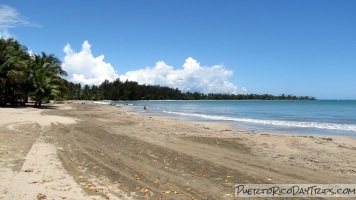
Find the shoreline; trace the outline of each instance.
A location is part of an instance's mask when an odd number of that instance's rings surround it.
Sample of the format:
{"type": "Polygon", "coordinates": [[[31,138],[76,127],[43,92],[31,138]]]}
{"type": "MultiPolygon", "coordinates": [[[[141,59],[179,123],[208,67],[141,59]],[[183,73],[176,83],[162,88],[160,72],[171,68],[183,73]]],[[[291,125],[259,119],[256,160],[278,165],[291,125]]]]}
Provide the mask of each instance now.
{"type": "MultiPolygon", "coordinates": [[[[140,106],[146,105],[144,102],[147,102],[147,112],[151,113],[152,115],[173,116],[186,121],[206,122],[212,122],[216,121],[226,123],[230,123],[235,124],[236,128],[241,130],[277,133],[283,133],[299,135],[308,134],[306,135],[321,136],[348,136],[356,138],[356,125],[351,123],[347,124],[338,124],[340,123],[326,120],[321,116],[304,121],[301,117],[300,120],[297,115],[289,119],[281,117],[268,118],[255,116],[252,113],[252,116],[244,118],[244,115],[238,115],[228,112],[227,114],[220,112],[215,109],[214,114],[209,114],[209,112],[198,110],[200,109],[204,109],[204,106],[201,107],[194,104],[187,106],[192,106],[194,112],[184,111],[184,107],[185,103],[179,104],[177,108],[173,107],[170,101],[164,101],[168,104],[152,103],[151,101],[129,101],[130,106],[128,106],[141,113],[141,109],[140,106]],[[183,109],[181,110],[181,105],[183,105],[183,109]],[[161,110],[166,108],[168,110],[161,110]]],[[[279,112],[279,116],[290,115],[287,113],[277,111],[275,114],[279,112]]],[[[127,106],[123,103],[114,104],[117,102],[112,102],[111,105],[119,105],[121,104],[127,106]]],[[[265,115],[263,112],[258,114],[265,115]]],[[[241,106],[246,104],[237,104],[241,106]]],[[[201,102],[207,102],[206,100],[201,102]]],[[[206,106],[211,104],[207,104],[206,106]]],[[[248,107],[248,109],[252,107],[248,107]]]]}
{"type": "MultiPolygon", "coordinates": [[[[247,125],[242,125],[230,120],[217,120],[201,119],[197,119],[196,117],[167,114],[155,112],[145,111],[141,111],[138,109],[125,104],[124,105],[116,104],[110,104],[109,102],[109,105],[114,106],[122,106],[128,109],[131,109],[136,112],[140,114],[151,116],[159,116],[164,117],[171,118],[182,121],[200,123],[224,124],[228,124],[232,126],[232,129],[235,129],[241,131],[256,132],[266,134],[279,135],[287,135],[302,136],[325,137],[343,137],[352,139],[356,141],[356,134],[354,135],[349,135],[322,133],[313,133],[312,131],[304,132],[302,130],[294,131],[285,131],[267,130],[262,128],[260,129],[253,129],[251,128],[252,126],[248,128],[242,128],[242,127],[247,125]]],[[[334,130],[323,130],[328,132],[332,132],[334,130]]],[[[261,125],[256,125],[252,127],[257,127],[261,125]]],[[[163,100],[161,101],[165,101],[167,100],[163,100]]]]}
{"type": "MultiPolygon", "coordinates": [[[[224,132],[224,135],[202,135],[204,136],[213,137],[234,138],[238,138],[242,139],[243,143],[251,147],[260,146],[256,148],[252,148],[252,151],[260,156],[280,162],[287,162],[292,166],[294,165],[305,166],[303,161],[308,160],[314,164],[307,164],[314,170],[319,170],[323,168],[330,168],[330,166],[320,165],[315,157],[319,157],[320,152],[312,149],[307,153],[310,156],[299,162],[295,161],[294,154],[293,155],[294,150],[290,149],[274,149],[280,143],[285,143],[289,140],[298,138],[299,139],[300,146],[315,145],[327,145],[328,148],[332,147],[345,148],[354,151],[356,157],[356,136],[340,135],[317,134],[305,133],[281,132],[257,130],[251,130],[239,129],[236,124],[236,123],[228,121],[190,120],[185,117],[170,115],[163,115],[159,113],[141,112],[137,109],[126,105],[115,104],[111,104],[112,101],[107,100],[102,103],[96,103],[92,101],[89,104],[117,107],[127,109],[136,114],[155,118],[159,120],[173,122],[178,120],[183,123],[192,123],[199,127],[203,127],[205,129],[214,129],[215,132],[224,132]],[[279,152],[284,151],[285,156],[279,152]],[[293,160],[293,161],[288,160],[288,157],[293,160]],[[258,137],[264,137],[262,140],[258,137]],[[252,140],[250,136],[254,136],[252,140]],[[265,137],[269,137],[267,141],[265,137]],[[313,142],[308,141],[313,139],[313,142]]],[[[343,170],[341,166],[334,170],[334,172],[338,171],[344,173],[344,172],[354,174],[356,179],[356,171],[350,166],[349,170],[343,170]]],[[[341,154],[335,157],[343,157],[341,154]]],[[[353,163],[356,165],[356,159],[353,163]]],[[[201,101],[209,101],[207,100],[198,100],[201,101]]],[[[330,148],[328,151],[333,152],[330,148]]],[[[299,146],[295,144],[296,148],[299,146]]]]}
{"type": "MultiPolygon", "coordinates": [[[[305,166],[304,161],[298,162],[294,161],[294,155],[293,157],[294,150],[284,148],[280,149],[276,148],[279,144],[284,144],[288,142],[288,140],[294,140],[296,148],[303,146],[314,145],[318,145],[326,147],[324,150],[331,147],[345,148],[354,151],[354,155],[356,156],[356,137],[340,135],[327,135],[303,133],[277,132],[258,130],[243,130],[238,128],[233,122],[213,121],[202,121],[188,120],[183,117],[168,115],[150,115],[150,113],[142,113],[142,114],[151,117],[155,117],[159,120],[178,121],[192,123],[202,127],[205,129],[211,129],[224,134],[220,135],[204,135],[209,137],[238,138],[245,144],[252,149],[252,151],[260,156],[280,162],[288,162],[291,166],[296,165],[305,166]]],[[[302,153],[310,156],[305,158],[315,165],[309,163],[308,166],[315,170],[319,170],[323,168],[330,168],[329,166],[321,165],[317,166],[319,161],[314,157],[319,157],[320,151],[315,151],[314,147],[307,153],[302,153]]],[[[348,172],[355,174],[355,182],[356,180],[356,172],[350,164],[348,172]]],[[[141,115],[141,113],[127,106],[125,107],[141,115]]],[[[344,173],[340,166],[337,171],[344,173]]],[[[334,150],[328,149],[330,153],[334,150]]],[[[353,161],[356,167],[356,160],[353,161]]],[[[342,154],[336,157],[342,157],[342,154]]]]}
{"type": "Polygon", "coordinates": [[[0,174],[0,198],[11,199],[11,197],[36,197],[40,194],[50,199],[66,198],[81,199],[194,199],[231,199],[234,193],[233,184],[261,183],[328,184],[355,183],[356,177],[356,141],[343,136],[323,137],[287,135],[238,130],[233,125],[224,123],[194,122],[179,120],[173,117],[145,115],[121,106],[80,104],[53,104],[51,109],[40,109],[28,108],[20,109],[2,108],[0,128],[0,171],[4,173],[0,174]],[[57,158],[59,162],[48,159],[40,160],[41,146],[52,149],[49,153],[52,159],[57,158]],[[20,190],[16,187],[20,176],[22,181],[20,190]],[[46,170],[52,163],[56,165],[56,171],[50,168],[46,170]],[[39,166],[30,165],[34,160],[38,160],[39,166]],[[20,193],[24,196],[15,196],[20,193]]]}

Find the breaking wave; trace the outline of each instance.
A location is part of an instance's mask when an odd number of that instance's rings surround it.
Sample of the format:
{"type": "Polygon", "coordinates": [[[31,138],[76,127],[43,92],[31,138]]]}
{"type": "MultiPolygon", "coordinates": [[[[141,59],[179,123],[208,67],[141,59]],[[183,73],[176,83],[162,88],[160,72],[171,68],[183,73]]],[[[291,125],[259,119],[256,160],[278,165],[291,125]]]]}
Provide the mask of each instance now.
{"type": "Polygon", "coordinates": [[[325,123],[321,122],[306,122],[292,121],[270,120],[255,119],[245,118],[230,117],[224,116],[211,115],[192,113],[176,112],[163,110],[164,113],[185,116],[195,117],[207,119],[212,120],[218,120],[229,121],[242,122],[267,125],[281,126],[288,127],[309,128],[325,129],[330,130],[347,131],[356,132],[356,125],[346,124],[325,123]]]}

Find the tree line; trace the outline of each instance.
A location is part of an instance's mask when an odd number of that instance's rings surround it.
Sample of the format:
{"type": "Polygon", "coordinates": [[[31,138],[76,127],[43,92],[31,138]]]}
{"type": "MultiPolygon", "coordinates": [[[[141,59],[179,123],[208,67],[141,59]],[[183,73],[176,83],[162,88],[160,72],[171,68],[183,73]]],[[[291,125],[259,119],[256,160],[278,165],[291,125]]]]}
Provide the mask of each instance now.
{"type": "Polygon", "coordinates": [[[299,96],[282,94],[277,96],[269,94],[236,94],[212,93],[206,94],[198,92],[186,92],[184,93],[177,88],[172,88],[163,86],[139,84],[133,81],[122,81],[119,79],[114,80],[116,81],[111,82],[107,79],[98,86],[92,85],[93,86],[85,85],[83,86],[79,83],[66,82],[66,86],[69,91],[65,98],[69,100],[110,100],[114,101],[127,100],[315,100],[315,97],[305,96],[299,96]]]}
{"type": "Polygon", "coordinates": [[[43,52],[40,54],[27,53],[27,48],[14,39],[10,38],[8,39],[0,38],[0,106],[11,105],[11,106],[24,105],[28,102],[29,97],[34,101],[36,107],[40,107],[43,102],[47,102],[52,99],[59,100],[111,100],[115,101],[122,100],[250,100],[254,99],[269,100],[314,100],[315,97],[287,95],[283,94],[278,96],[267,94],[229,94],[211,93],[207,94],[196,92],[186,92],[184,93],[177,88],[172,88],[164,86],[139,84],[133,81],[121,81],[119,78],[111,82],[108,80],[103,81],[99,86],[93,85],[85,85],[83,86],[79,83],[72,83],[62,78],[68,74],[62,68],[62,63],[57,57],[52,54],[47,54],[43,52]]]}

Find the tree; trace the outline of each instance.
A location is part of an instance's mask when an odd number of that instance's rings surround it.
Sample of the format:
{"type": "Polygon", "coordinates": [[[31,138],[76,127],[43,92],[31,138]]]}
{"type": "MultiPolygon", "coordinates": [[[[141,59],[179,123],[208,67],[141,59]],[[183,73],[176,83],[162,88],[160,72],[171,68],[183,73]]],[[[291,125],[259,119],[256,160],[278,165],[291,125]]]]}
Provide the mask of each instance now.
{"type": "Polygon", "coordinates": [[[33,86],[33,91],[32,95],[34,98],[36,107],[40,107],[44,98],[56,98],[61,97],[66,90],[64,84],[64,80],[59,76],[68,74],[61,68],[61,63],[58,58],[53,55],[48,55],[43,52],[42,51],[41,55],[35,55],[35,54],[31,56],[31,62],[29,66],[29,73],[32,80],[33,86]]]}
{"type": "Polygon", "coordinates": [[[28,55],[26,52],[26,47],[22,46],[19,42],[11,38],[8,39],[0,38],[0,105],[6,105],[7,103],[11,103],[11,105],[14,105],[17,98],[16,90],[19,90],[18,85],[23,81],[24,73],[23,73],[26,66],[26,63],[28,59],[28,55]]]}
{"type": "Polygon", "coordinates": [[[92,96],[90,89],[90,86],[86,84],[83,89],[83,99],[87,100],[91,100],[92,96]]]}

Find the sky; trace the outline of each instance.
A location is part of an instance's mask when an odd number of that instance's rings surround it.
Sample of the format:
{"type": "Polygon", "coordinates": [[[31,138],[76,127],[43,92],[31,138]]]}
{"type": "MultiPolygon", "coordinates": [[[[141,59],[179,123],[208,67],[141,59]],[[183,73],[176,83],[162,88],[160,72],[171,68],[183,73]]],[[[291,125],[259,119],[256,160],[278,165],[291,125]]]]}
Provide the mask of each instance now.
{"type": "Polygon", "coordinates": [[[352,0],[140,0],[90,0],[54,0],[50,1],[36,0],[27,1],[19,0],[1,0],[0,5],[0,35],[6,38],[11,36],[27,47],[30,52],[37,53],[43,52],[56,55],[63,63],[62,67],[69,73],[67,79],[80,84],[98,85],[106,79],[112,81],[118,78],[123,81],[127,79],[144,84],[164,85],[185,91],[211,93],[226,93],[287,94],[313,96],[319,99],[356,99],[356,1],[352,0]]]}

